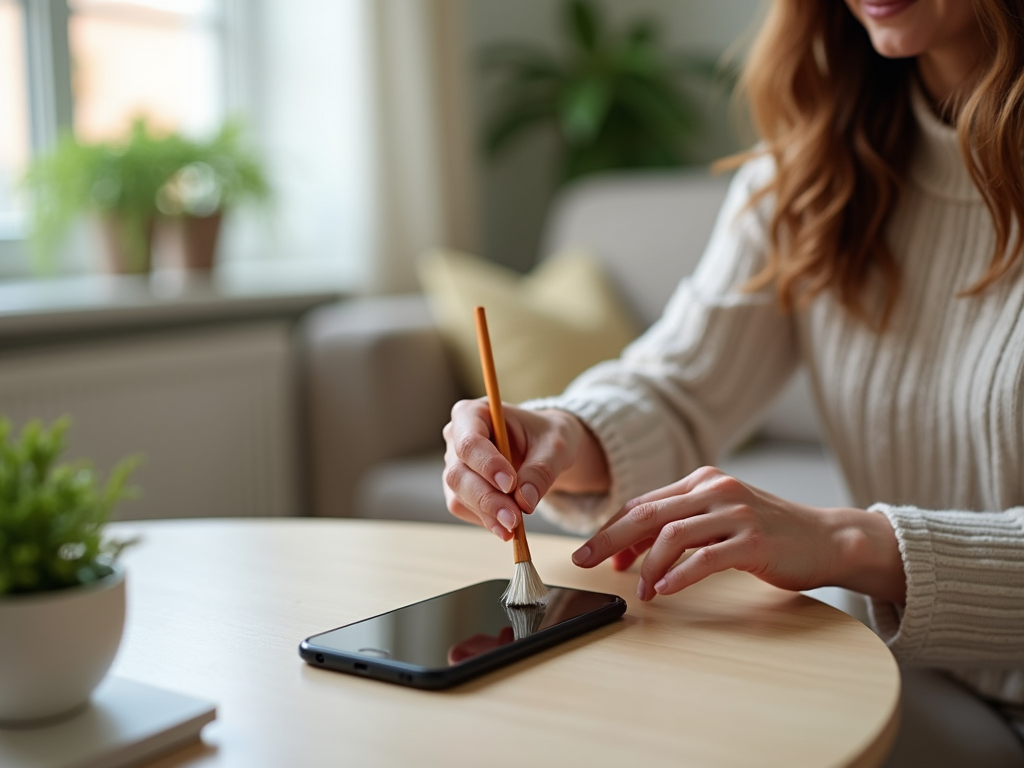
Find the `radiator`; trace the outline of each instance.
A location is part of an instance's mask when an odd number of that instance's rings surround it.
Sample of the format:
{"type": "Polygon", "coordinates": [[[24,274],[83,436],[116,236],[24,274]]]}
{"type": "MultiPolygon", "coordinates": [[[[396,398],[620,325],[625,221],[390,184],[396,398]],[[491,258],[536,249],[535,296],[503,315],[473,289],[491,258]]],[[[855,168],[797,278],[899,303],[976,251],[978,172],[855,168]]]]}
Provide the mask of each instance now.
{"type": "Polygon", "coordinates": [[[299,513],[297,490],[295,372],[289,323],[280,321],[167,332],[0,353],[0,413],[18,427],[34,417],[48,422],[64,414],[72,418],[67,459],[88,458],[103,478],[120,457],[139,454],[143,460],[132,481],[142,489],[140,498],[123,502],[114,516],[119,519],[291,515],[299,513]]]}

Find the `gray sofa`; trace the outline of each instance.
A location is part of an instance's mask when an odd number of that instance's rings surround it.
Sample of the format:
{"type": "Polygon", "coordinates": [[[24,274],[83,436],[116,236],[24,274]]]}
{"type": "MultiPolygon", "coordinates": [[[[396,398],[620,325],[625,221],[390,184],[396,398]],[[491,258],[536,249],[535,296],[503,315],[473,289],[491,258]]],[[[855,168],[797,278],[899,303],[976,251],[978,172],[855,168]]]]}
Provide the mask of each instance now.
{"type": "MultiPolygon", "coordinates": [[[[419,294],[356,299],[318,309],[304,323],[308,457],[312,474],[310,505],[316,515],[456,522],[446,511],[441,488],[442,448],[441,431],[454,401],[463,396],[449,354],[435,328],[425,298],[419,294]]],[[[645,327],[657,317],[679,279],[692,270],[704,249],[729,179],[683,172],[675,173],[605,175],[570,186],[553,205],[541,252],[547,255],[567,246],[585,247],[600,259],[629,307],[645,327]]],[[[802,376],[797,376],[762,420],[754,439],[720,460],[722,469],[781,496],[811,504],[831,506],[847,503],[846,489],[821,440],[810,394],[802,376]]],[[[558,531],[546,520],[530,519],[530,530],[558,531]]]]}

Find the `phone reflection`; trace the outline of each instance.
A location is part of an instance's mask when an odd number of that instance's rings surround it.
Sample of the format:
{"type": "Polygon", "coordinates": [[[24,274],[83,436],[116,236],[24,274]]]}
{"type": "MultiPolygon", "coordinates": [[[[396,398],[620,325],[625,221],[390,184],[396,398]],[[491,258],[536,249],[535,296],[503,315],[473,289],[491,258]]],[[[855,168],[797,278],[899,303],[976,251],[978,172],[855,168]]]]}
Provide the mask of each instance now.
{"type": "Polygon", "coordinates": [[[546,605],[538,605],[534,606],[504,606],[510,619],[515,641],[536,633],[540,629],[546,613],[546,605]]]}
{"type": "Polygon", "coordinates": [[[476,634],[450,647],[448,653],[448,664],[453,665],[467,660],[473,657],[512,642],[516,639],[512,625],[501,628],[496,635],[481,633],[476,634]]]}
{"type": "Polygon", "coordinates": [[[555,589],[550,595],[550,599],[544,604],[532,606],[512,606],[501,604],[511,624],[502,628],[494,635],[479,633],[451,646],[448,653],[448,664],[455,664],[512,642],[531,636],[543,628],[560,622],[574,614],[572,608],[573,596],[570,591],[555,589]]]}
{"type": "Polygon", "coordinates": [[[435,669],[454,666],[492,651],[499,655],[505,651],[502,647],[537,635],[601,609],[616,599],[611,596],[552,586],[549,602],[543,607],[507,608],[500,599],[508,581],[494,580],[470,586],[314,636],[307,640],[309,649],[325,654],[336,654],[347,659],[372,664],[396,664],[435,669]]]}

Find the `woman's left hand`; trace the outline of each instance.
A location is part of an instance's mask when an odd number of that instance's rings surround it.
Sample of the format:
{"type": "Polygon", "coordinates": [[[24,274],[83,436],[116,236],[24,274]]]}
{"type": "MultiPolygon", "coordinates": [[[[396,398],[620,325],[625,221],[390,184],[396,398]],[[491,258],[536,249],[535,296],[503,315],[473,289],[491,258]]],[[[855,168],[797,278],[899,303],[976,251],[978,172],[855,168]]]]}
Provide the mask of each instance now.
{"type": "Polygon", "coordinates": [[[679,591],[716,572],[733,568],[749,572],[773,585],[794,591],[829,585],[861,587],[865,577],[878,577],[885,596],[905,594],[902,564],[891,526],[883,515],[858,510],[821,509],[786,501],[746,484],[712,467],[703,467],[683,479],[629,502],[572,556],[578,566],[592,568],[610,557],[616,570],[626,570],[644,551],[651,550],[643,562],[636,595],[643,600],[679,591]],[[869,568],[873,565],[886,571],[847,578],[851,567],[869,568]],[[679,558],[689,549],[698,550],[680,563],[679,558]]]}

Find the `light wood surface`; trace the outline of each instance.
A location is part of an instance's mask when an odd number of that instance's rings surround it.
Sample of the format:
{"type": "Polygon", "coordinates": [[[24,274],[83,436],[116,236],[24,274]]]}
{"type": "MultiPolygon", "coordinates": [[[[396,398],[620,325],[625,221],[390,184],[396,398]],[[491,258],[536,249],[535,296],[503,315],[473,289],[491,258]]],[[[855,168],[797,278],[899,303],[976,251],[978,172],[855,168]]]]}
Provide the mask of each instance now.
{"type": "Polygon", "coordinates": [[[114,673],[219,702],[218,720],[204,730],[204,742],[153,763],[151,767],[374,766],[745,766],[873,766],[881,762],[898,721],[899,673],[890,653],[868,628],[845,614],[805,596],[777,590],[742,572],[721,573],[675,596],[643,604],[633,596],[637,573],[577,569],[568,557],[579,541],[551,535],[531,534],[533,561],[547,583],[615,593],[628,600],[627,614],[617,622],[446,692],[426,692],[308,667],[297,655],[297,645],[307,636],[478,581],[511,575],[508,547],[491,534],[464,526],[319,519],[120,522],[114,532],[142,536],[142,542],[125,553],[129,602],[127,631],[114,673]]]}

